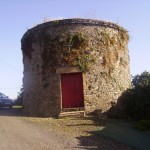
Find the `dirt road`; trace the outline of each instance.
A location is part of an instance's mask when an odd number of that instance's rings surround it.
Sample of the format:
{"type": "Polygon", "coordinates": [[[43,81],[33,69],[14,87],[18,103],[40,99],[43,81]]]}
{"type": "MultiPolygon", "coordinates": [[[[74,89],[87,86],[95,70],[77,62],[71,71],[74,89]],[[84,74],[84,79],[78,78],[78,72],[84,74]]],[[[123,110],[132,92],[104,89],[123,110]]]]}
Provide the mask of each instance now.
{"type": "Polygon", "coordinates": [[[70,142],[72,147],[77,145],[77,141],[73,141],[73,143],[69,137],[68,142],[66,142],[67,140],[66,141],[62,135],[62,138],[59,134],[59,137],[53,132],[48,131],[39,127],[37,127],[33,124],[28,124],[23,120],[22,120],[20,116],[15,116],[15,112],[11,110],[7,109],[0,109],[0,115],[1,113],[0,120],[0,150],[59,150],[68,149],[70,146],[70,142]],[[74,144],[74,145],[71,144],[75,143],[74,144]]]}
{"type": "Polygon", "coordinates": [[[31,121],[27,121],[24,117],[20,116],[21,112],[18,108],[18,110],[12,109],[13,110],[7,109],[2,109],[1,107],[0,112],[0,150],[68,150],[77,149],[75,150],[82,149],[86,149],[113,150],[125,150],[130,149],[130,148],[124,145],[119,144],[115,142],[111,141],[107,139],[94,137],[85,137],[80,135],[79,137],[71,136],[71,134],[64,134],[64,132],[60,132],[56,127],[54,128],[47,128],[46,125],[41,125],[37,123],[32,123],[31,121]]]}

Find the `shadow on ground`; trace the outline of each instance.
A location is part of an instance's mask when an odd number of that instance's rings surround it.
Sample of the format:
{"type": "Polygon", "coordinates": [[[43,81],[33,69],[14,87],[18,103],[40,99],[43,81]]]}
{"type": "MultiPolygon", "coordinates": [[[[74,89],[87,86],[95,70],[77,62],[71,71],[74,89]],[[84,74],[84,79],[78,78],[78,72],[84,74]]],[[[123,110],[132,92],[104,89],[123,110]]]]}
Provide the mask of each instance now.
{"type": "MultiPolygon", "coordinates": [[[[109,110],[107,112],[103,113],[102,114],[102,110],[95,110],[92,115],[101,117],[104,115],[108,116],[110,118],[117,118],[118,120],[113,119],[109,119],[108,123],[107,120],[102,128],[101,126],[97,131],[90,132],[91,135],[87,137],[85,136],[78,137],[76,138],[80,141],[80,145],[84,147],[85,146],[89,144],[89,147],[91,146],[91,148],[86,147],[88,148],[86,149],[101,149],[103,150],[108,149],[113,150],[114,148],[107,147],[109,145],[109,141],[108,143],[103,142],[102,137],[128,145],[135,148],[135,149],[142,150],[150,150],[150,131],[139,131],[133,128],[133,126],[134,122],[128,121],[126,120],[129,119],[139,119],[139,120],[144,118],[149,119],[150,115],[149,95],[150,91],[149,93],[150,86],[145,86],[147,87],[141,87],[130,89],[128,89],[122,93],[122,95],[118,98],[117,102],[111,102],[111,106],[109,110]],[[91,139],[95,137],[95,136],[99,136],[101,145],[96,144],[86,143],[86,139],[91,139]],[[101,147],[102,144],[107,145],[107,146],[101,147]],[[124,118],[125,120],[120,120],[124,118]]],[[[120,148],[116,147],[115,149],[122,150],[125,148],[120,148]]],[[[116,145],[111,143],[110,145],[116,145]]]]}
{"type": "Polygon", "coordinates": [[[100,136],[96,136],[94,132],[90,132],[92,135],[93,133],[93,135],[86,137],[88,136],[77,137],[77,139],[78,139],[80,143],[79,146],[75,147],[77,148],[89,150],[134,150],[136,149],[132,148],[131,147],[117,142],[111,139],[111,140],[107,138],[100,136]]]}
{"type": "Polygon", "coordinates": [[[107,137],[107,138],[115,140],[121,143],[129,145],[136,148],[136,149],[141,150],[150,150],[150,131],[138,131],[138,130],[133,128],[133,127],[135,123],[136,122],[124,120],[111,120],[105,124],[105,128],[97,131],[96,134],[97,134],[101,136],[107,137]]]}
{"type": "Polygon", "coordinates": [[[0,116],[22,116],[22,108],[10,108],[12,109],[8,108],[0,108],[0,116]]]}
{"type": "MultiPolygon", "coordinates": [[[[150,150],[150,131],[139,131],[133,128],[134,122],[129,121],[125,120],[121,120],[109,119],[110,120],[105,120],[103,123],[103,125],[99,124],[99,122],[97,122],[94,124],[98,126],[97,131],[91,131],[87,132],[91,135],[88,136],[84,136],[78,137],[76,138],[80,141],[79,148],[87,149],[92,150],[90,149],[101,150],[144,150],[150,150]]],[[[96,121],[95,119],[94,122],[96,121]]]]}
{"type": "Polygon", "coordinates": [[[79,136],[76,137],[79,143],[77,147],[74,147],[78,149],[95,150],[132,150],[134,149],[130,147],[132,146],[129,146],[120,142],[119,142],[114,139],[110,139],[109,137],[105,136],[99,134],[100,131],[105,131],[105,125],[107,121],[108,120],[100,118],[92,117],[87,117],[83,118],[79,118],[75,119],[75,118],[72,120],[76,120],[76,124],[71,124],[67,126],[75,126],[79,127],[79,131],[81,127],[82,128],[81,131],[85,132],[79,136]],[[90,120],[94,122],[92,124],[92,122],[85,124],[85,122],[84,121],[80,123],[79,119],[84,120],[90,120]],[[92,129],[91,126],[94,126],[92,129]],[[86,127],[87,125],[87,129],[86,127]],[[79,125],[78,123],[79,122],[79,125]]]}

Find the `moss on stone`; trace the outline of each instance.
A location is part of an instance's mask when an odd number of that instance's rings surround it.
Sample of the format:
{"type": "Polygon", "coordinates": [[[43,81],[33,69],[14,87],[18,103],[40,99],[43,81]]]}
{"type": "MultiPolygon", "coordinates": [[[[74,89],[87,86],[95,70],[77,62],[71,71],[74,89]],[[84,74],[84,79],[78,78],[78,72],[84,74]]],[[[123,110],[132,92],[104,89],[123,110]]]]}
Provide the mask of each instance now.
{"type": "Polygon", "coordinates": [[[69,65],[78,67],[80,70],[84,72],[88,70],[90,65],[90,61],[93,61],[90,57],[86,49],[88,46],[88,39],[84,37],[85,36],[81,33],[68,34],[66,35],[62,33],[54,36],[49,34],[44,31],[40,33],[39,33],[37,38],[39,42],[43,49],[42,57],[43,59],[43,72],[47,71],[46,70],[46,68],[53,66],[61,65],[61,61],[62,62],[69,65]]]}
{"type": "Polygon", "coordinates": [[[61,73],[84,72],[83,77],[84,101],[86,114],[93,111],[98,110],[107,111],[111,106],[111,102],[115,102],[122,92],[128,88],[130,84],[130,78],[129,61],[127,44],[129,39],[127,31],[115,24],[96,20],[78,19],[70,19],[66,20],[62,20],[54,22],[50,22],[39,25],[27,31],[22,39],[22,46],[24,61],[24,68],[29,71],[24,71],[24,83],[26,92],[25,96],[26,102],[25,109],[32,115],[51,116],[60,114],[61,107],[61,92],[60,88],[61,82],[61,73]],[[59,68],[65,71],[63,72],[58,72],[59,68]],[[72,71],[71,68],[77,69],[72,71]],[[33,53],[33,48],[35,49],[33,53]]]}

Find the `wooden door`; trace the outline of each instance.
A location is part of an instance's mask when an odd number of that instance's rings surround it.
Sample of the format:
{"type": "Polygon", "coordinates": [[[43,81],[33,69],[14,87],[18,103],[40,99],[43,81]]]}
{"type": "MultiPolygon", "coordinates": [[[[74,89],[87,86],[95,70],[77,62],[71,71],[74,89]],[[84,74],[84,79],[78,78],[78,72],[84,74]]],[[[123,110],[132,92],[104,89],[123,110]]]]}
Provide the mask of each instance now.
{"type": "Polygon", "coordinates": [[[84,106],[83,89],[83,84],[82,73],[71,73],[67,74],[62,74],[61,77],[61,81],[62,97],[62,108],[75,108],[82,107],[84,106]]]}

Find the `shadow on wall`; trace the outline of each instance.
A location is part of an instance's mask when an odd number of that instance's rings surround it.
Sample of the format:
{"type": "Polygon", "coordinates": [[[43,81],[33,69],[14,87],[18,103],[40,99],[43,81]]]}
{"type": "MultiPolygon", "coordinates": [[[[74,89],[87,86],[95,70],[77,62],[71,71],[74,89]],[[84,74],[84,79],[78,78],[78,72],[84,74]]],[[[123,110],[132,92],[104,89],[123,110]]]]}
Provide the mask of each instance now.
{"type": "Polygon", "coordinates": [[[89,115],[91,116],[95,116],[99,118],[108,118],[106,117],[113,119],[111,118],[118,119],[128,119],[126,112],[127,102],[129,101],[131,92],[132,92],[132,89],[127,89],[129,90],[124,91],[120,97],[118,98],[117,102],[113,102],[112,100],[110,109],[105,112],[101,112],[103,111],[101,109],[97,109],[90,113],[89,115]]]}
{"type": "Polygon", "coordinates": [[[150,85],[146,85],[148,86],[138,86],[134,88],[126,90],[118,99],[117,103],[113,103],[112,101],[112,105],[111,107],[108,111],[107,114],[109,118],[118,118],[122,119],[122,118],[134,120],[150,119],[150,85]]]}
{"type": "Polygon", "coordinates": [[[146,119],[150,119],[150,85],[146,85],[148,86],[138,86],[134,88],[130,89],[128,89],[122,93],[122,94],[118,99],[116,103],[115,102],[111,102],[111,106],[109,110],[106,112],[102,113],[102,112],[100,109],[95,111],[90,114],[94,116],[99,116],[99,118],[104,116],[108,116],[108,118],[121,119],[138,120],[146,119]]]}

